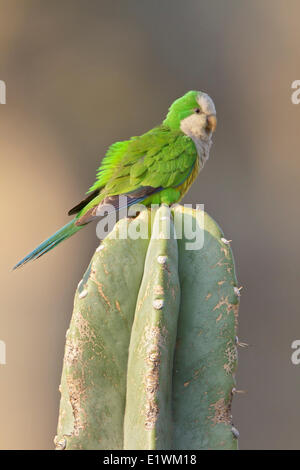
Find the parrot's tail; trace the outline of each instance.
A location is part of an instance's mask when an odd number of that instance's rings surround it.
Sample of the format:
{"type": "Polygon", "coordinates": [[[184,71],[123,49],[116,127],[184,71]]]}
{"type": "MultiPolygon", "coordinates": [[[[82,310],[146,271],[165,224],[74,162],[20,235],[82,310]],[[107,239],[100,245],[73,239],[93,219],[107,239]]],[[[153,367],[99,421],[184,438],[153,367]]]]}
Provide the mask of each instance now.
{"type": "Polygon", "coordinates": [[[66,225],[60,229],[49,238],[43,242],[35,249],[14,266],[13,270],[18,268],[30,261],[38,258],[52,249],[60,243],[74,234],[81,229],[85,225],[76,225],[77,218],[75,218],[66,225]]]}

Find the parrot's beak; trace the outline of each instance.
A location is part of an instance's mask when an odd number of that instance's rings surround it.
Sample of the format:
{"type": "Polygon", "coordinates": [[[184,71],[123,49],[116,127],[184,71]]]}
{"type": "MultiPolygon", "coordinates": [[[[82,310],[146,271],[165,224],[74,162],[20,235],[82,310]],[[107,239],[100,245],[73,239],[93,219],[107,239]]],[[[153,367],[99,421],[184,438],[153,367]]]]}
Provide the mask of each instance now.
{"type": "Polygon", "coordinates": [[[217,123],[217,119],[215,114],[211,114],[207,116],[207,128],[212,132],[214,132],[216,129],[217,123]]]}

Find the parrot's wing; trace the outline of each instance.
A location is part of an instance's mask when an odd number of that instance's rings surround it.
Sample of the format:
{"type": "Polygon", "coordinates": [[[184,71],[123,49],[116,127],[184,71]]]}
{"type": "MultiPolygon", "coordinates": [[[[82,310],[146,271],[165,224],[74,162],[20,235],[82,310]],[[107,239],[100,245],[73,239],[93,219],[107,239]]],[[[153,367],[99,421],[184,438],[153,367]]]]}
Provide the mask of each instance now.
{"type": "Polygon", "coordinates": [[[181,184],[189,174],[197,158],[197,154],[195,146],[192,140],[178,131],[173,131],[168,128],[158,127],[140,137],[130,141],[123,157],[104,188],[103,192],[110,195],[126,194],[136,190],[141,187],[164,188],[175,187],[181,184]]]}
{"type": "Polygon", "coordinates": [[[133,166],[130,174],[131,184],[134,185],[138,184],[142,186],[151,186],[155,188],[174,188],[182,184],[190,174],[194,166],[197,156],[196,146],[190,138],[181,133],[171,140],[163,147],[157,153],[153,153],[151,150],[146,154],[144,159],[142,159],[133,166]]]}
{"type": "Polygon", "coordinates": [[[127,141],[116,142],[110,146],[98,169],[97,174],[97,179],[95,183],[89,188],[88,193],[90,193],[96,190],[101,190],[112,177],[115,171],[119,166],[127,152],[128,147],[131,141],[127,139],[127,141]]]}
{"type": "Polygon", "coordinates": [[[168,128],[160,126],[139,137],[135,137],[128,141],[114,144],[109,150],[98,171],[98,178],[96,182],[90,189],[92,199],[86,198],[86,206],[82,200],[72,211],[81,207],[78,216],[78,225],[87,223],[95,217],[99,204],[112,204],[118,210],[118,195],[127,195],[130,205],[141,202],[152,194],[166,188],[175,187],[181,184],[189,175],[197,158],[197,154],[195,146],[191,139],[184,135],[179,131],[173,131],[168,128]]]}

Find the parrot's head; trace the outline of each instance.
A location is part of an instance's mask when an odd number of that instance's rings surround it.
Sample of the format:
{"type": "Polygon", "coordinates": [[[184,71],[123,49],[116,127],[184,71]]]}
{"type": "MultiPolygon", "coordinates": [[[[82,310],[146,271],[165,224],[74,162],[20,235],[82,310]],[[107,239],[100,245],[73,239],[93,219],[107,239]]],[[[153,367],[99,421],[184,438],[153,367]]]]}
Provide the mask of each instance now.
{"type": "Polygon", "coordinates": [[[216,115],[216,110],[213,101],[206,93],[197,91],[189,91],[185,95],[173,102],[165,119],[163,124],[171,128],[180,130],[195,141],[206,143],[210,142],[212,134],[215,131],[217,122],[216,115]]]}

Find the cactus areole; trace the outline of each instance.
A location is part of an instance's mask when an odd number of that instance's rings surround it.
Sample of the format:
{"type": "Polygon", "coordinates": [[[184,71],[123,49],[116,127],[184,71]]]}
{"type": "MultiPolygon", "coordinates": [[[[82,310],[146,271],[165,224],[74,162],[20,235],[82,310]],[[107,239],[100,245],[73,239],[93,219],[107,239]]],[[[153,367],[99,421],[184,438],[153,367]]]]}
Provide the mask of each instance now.
{"type": "Polygon", "coordinates": [[[236,337],[239,297],[231,248],[217,224],[203,211],[176,206],[171,212],[165,205],[157,209],[143,211],[134,219],[121,219],[97,249],[85,274],[76,291],[73,314],[67,334],[60,390],[61,396],[58,428],[55,444],[57,449],[101,449],[105,450],[128,449],[161,450],[236,449],[238,432],[232,424],[231,407],[237,361],[236,337]],[[145,233],[147,237],[118,237],[128,229],[145,233]],[[193,242],[191,234],[203,241],[192,250],[193,242]],[[197,229],[188,233],[184,224],[197,229]]]}

